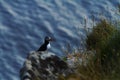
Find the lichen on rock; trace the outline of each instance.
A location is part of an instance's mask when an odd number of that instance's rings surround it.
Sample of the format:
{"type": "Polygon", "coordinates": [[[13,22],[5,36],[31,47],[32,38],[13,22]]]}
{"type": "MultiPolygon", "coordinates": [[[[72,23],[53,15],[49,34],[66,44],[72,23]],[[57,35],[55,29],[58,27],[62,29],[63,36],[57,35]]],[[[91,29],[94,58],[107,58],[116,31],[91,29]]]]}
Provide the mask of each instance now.
{"type": "Polygon", "coordinates": [[[62,60],[57,56],[53,53],[45,51],[38,51],[40,52],[33,51],[32,53],[31,51],[27,58],[25,62],[24,63],[23,67],[20,71],[20,76],[21,80],[57,80],[58,76],[61,75],[65,76],[69,75],[72,71],[68,66],[67,63],[62,60]]]}

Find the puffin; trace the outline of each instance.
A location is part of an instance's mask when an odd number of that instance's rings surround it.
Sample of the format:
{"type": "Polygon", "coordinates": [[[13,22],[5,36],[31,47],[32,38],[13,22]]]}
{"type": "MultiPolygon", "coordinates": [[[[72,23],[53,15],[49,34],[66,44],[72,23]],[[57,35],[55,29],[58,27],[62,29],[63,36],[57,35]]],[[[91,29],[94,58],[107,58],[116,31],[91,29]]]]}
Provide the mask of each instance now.
{"type": "Polygon", "coordinates": [[[54,41],[54,39],[48,36],[47,36],[44,38],[44,42],[37,51],[45,51],[51,47],[50,44],[51,41],[54,41]]]}

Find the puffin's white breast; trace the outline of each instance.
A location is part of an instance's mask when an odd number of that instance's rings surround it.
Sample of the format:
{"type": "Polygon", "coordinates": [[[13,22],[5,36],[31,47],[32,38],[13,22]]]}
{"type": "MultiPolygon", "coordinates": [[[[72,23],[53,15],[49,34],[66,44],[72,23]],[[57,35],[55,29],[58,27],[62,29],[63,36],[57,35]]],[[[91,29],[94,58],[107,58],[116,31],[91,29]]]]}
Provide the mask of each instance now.
{"type": "Polygon", "coordinates": [[[47,49],[49,49],[51,47],[50,43],[47,45],[47,49]]]}

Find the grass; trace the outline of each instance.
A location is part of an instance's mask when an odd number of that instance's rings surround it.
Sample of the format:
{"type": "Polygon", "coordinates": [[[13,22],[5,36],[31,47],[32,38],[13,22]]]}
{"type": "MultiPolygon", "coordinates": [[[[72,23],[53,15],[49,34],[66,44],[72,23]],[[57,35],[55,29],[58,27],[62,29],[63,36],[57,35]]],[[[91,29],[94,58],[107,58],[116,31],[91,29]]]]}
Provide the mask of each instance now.
{"type": "Polygon", "coordinates": [[[77,59],[81,58],[84,59],[81,65],[78,61],[75,69],[75,73],[72,74],[66,77],[61,77],[60,75],[60,80],[120,80],[120,48],[120,31],[116,29],[116,27],[110,23],[105,20],[103,20],[95,26],[92,31],[87,37],[86,41],[87,45],[87,51],[83,52],[84,53],[79,52],[72,54],[68,54],[71,55],[73,57],[75,57],[77,59]],[[82,56],[79,56],[80,55],[82,56]]]}
{"type": "Polygon", "coordinates": [[[105,20],[102,20],[101,22],[96,25],[93,29],[93,30],[87,37],[86,44],[87,42],[87,49],[92,50],[90,49],[99,50],[102,48],[104,48],[102,47],[106,45],[106,43],[110,37],[115,31],[115,27],[112,26],[114,25],[112,25],[105,20]]]}

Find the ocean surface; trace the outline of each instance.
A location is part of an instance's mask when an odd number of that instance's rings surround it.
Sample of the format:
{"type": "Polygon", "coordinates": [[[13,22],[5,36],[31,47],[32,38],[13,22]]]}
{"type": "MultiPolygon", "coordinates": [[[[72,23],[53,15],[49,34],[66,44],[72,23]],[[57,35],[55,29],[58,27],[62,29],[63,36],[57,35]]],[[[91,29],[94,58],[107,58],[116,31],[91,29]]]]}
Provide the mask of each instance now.
{"type": "Polygon", "coordinates": [[[92,19],[92,15],[96,16],[95,17],[95,22],[99,19],[104,17],[105,18],[115,20],[119,20],[120,18],[120,14],[118,8],[118,4],[120,4],[120,0],[0,0],[0,80],[20,80],[19,77],[19,72],[26,58],[30,51],[33,51],[38,49],[43,42],[45,36],[50,36],[54,37],[57,41],[52,42],[50,51],[54,52],[56,55],[61,56],[65,55],[63,52],[67,45],[70,44],[70,45],[73,49],[77,47],[83,48],[83,42],[81,41],[85,39],[86,33],[84,29],[84,26],[88,27],[86,28],[91,28],[94,23],[92,19]],[[87,23],[86,25],[85,23],[85,19],[87,23]]]}

